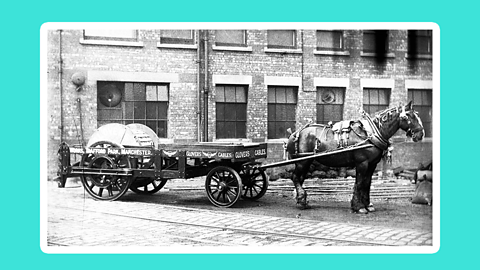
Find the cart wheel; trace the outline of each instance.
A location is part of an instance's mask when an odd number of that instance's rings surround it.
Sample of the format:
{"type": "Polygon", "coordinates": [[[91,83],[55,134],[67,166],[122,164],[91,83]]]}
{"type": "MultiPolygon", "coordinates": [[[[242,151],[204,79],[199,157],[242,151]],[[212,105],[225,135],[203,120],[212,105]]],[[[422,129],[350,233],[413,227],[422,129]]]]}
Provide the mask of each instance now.
{"type": "MultiPolygon", "coordinates": [[[[86,191],[93,197],[98,200],[113,201],[123,196],[128,189],[133,179],[131,176],[100,175],[92,174],[85,174],[80,176],[83,185],[86,191]]],[[[85,167],[91,168],[104,169],[131,168],[131,164],[129,158],[124,155],[119,156],[111,155],[101,155],[85,154],[82,158],[81,164],[85,167]]],[[[117,145],[109,142],[97,142],[90,147],[100,147],[104,148],[111,147],[118,147],[117,145]]]]}
{"type": "Polygon", "coordinates": [[[167,181],[167,179],[156,178],[150,179],[149,178],[143,179],[139,179],[137,178],[132,184],[129,189],[138,194],[146,195],[150,195],[155,193],[159,191],[163,188],[167,181]],[[139,182],[138,184],[136,183],[139,182]]]}
{"type": "Polygon", "coordinates": [[[205,187],[207,194],[208,198],[215,206],[222,207],[230,207],[234,205],[241,196],[241,179],[239,175],[236,171],[229,167],[221,166],[216,167],[209,172],[206,178],[205,187]]]}
{"type": "Polygon", "coordinates": [[[243,189],[242,192],[242,198],[249,200],[255,200],[259,199],[264,196],[268,188],[268,181],[267,176],[263,170],[258,168],[254,166],[256,164],[244,164],[239,172],[239,174],[242,180],[243,189]]]}
{"type": "MultiPolygon", "coordinates": [[[[168,179],[157,178],[143,177],[139,177],[134,179],[133,183],[130,186],[130,190],[138,194],[145,195],[151,195],[159,191],[163,188],[166,183],[168,179]]],[[[155,165],[152,158],[144,159],[142,158],[138,165],[142,169],[148,169],[155,170],[155,165]]]]}

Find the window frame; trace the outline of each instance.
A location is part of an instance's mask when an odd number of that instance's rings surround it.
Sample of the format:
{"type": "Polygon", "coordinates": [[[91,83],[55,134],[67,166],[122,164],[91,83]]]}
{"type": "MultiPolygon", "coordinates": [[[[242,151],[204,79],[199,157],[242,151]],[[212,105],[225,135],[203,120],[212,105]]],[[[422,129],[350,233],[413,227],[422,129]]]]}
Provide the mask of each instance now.
{"type": "Polygon", "coordinates": [[[316,124],[326,124],[330,121],[334,122],[332,123],[338,122],[343,120],[344,106],[345,99],[346,87],[333,87],[317,86],[316,107],[316,117],[317,115],[316,124]],[[339,117],[335,117],[334,119],[325,119],[325,111],[327,111],[329,107],[334,108],[340,108],[340,113],[339,117]],[[323,92],[330,91],[334,92],[336,98],[333,102],[329,103],[323,102],[322,98],[323,92]],[[320,122],[320,112],[322,112],[322,119],[320,122]],[[338,99],[339,93],[341,93],[341,100],[338,99]]]}
{"type": "Polygon", "coordinates": [[[267,139],[283,139],[288,138],[287,128],[290,128],[294,131],[296,122],[298,99],[298,86],[286,86],[272,85],[267,87],[267,139]],[[282,89],[285,94],[285,101],[279,101],[281,94],[279,93],[282,89]],[[283,126],[283,134],[279,134],[279,130],[277,127],[283,126]],[[289,99],[288,90],[292,91],[290,97],[293,97],[293,101],[289,99]],[[285,116],[284,119],[279,119],[276,117],[280,114],[283,116],[285,116]],[[272,92],[274,92],[274,100],[272,100],[272,92]],[[289,118],[289,113],[291,117],[293,111],[293,117],[289,118]],[[272,130],[274,131],[272,135],[272,130]],[[282,123],[282,125],[278,124],[282,123]]]}
{"type": "Polygon", "coordinates": [[[138,41],[138,37],[139,35],[138,30],[134,29],[83,29],[82,34],[83,32],[83,40],[92,40],[113,41],[121,41],[134,42],[138,41]],[[111,30],[120,30],[131,31],[133,32],[132,37],[119,37],[111,36],[93,35],[89,35],[85,32],[87,31],[91,31],[94,30],[106,30],[104,31],[111,30]]]}
{"type": "Polygon", "coordinates": [[[378,112],[388,108],[391,102],[391,95],[392,89],[390,88],[368,87],[364,87],[363,90],[363,96],[362,107],[365,112],[372,116],[378,112]],[[372,103],[370,102],[372,98],[371,98],[373,90],[377,92],[377,101],[379,100],[380,94],[379,96],[380,91],[383,92],[386,97],[387,102],[385,103],[376,102],[378,103],[372,103]],[[368,103],[365,103],[365,93],[368,93],[368,103]],[[374,111],[371,109],[375,107],[377,107],[378,108],[374,111]]]}
{"type": "Polygon", "coordinates": [[[195,43],[195,31],[192,29],[161,29],[159,35],[159,44],[164,45],[194,45],[195,43]],[[161,34],[165,32],[166,31],[190,31],[190,38],[174,37],[166,37],[161,34]]]}
{"type": "Polygon", "coordinates": [[[248,31],[239,29],[237,30],[229,30],[223,29],[225,30],[215,30],[215,46],[220,47],[247,47],[247,32],[248,31]],[[219,37],[218,32],[220,31],[242,31],[243,34],[242,43],[238,43],[222,42],[217,41],[218,35],[219,37]]]}
{"type": "Polygon", "coordinates": [[[216,128],[216,139],[247,139],[247,121],[248,93],[248,85],[219,84],[215,86],[216,111],[215,114],[216,118],[215,122],[216,128]],[[228,130],[225,130],[227,125],[231,126],[233,124],[234,129],[233,132],[233,136],[228,136],[229,134],[228,130]],[[233,119],[228,119],[226,112],[229,112],[231,117],[232,110],[228,110],[235,107],[233,119]],[[235,93],[234,96],[230,95],[229,98],[226,98],[226,92],[233,89],[235,93]],[[243,96],[243,98],[239,98],[239,94],[243,96]],[[233,97],[233,101],[228,99],[233,97]],[[238,110],[242,110],[240,114],[238,110]],[[242,94],[238,91],[244,92],[242,94]]]}
{"type": "Polygon", "coordinates": [[[168,83],[134,82],[110,81],[97,81],[97,124],[100,126],[109,123],[118,123],[126,125],[132,123],[140,123],[148,126],[156,133],[159,138],[168,138],[168,114],[170,98],[170,87],[168,83]],[[121,101],[116,107],[108,107],[101,103],[99,96],[101,92],[101,89],[110,84],[115,84],[121,93],[121,101]],[[157,100],[147,100],[147,86],[156,86],[157,100]],[[158,94],[158,86],[166,87],[166,101],[164,94],[159,101],[158,94]],[[144,91],[144,99],[135,97],[135,89],[144,91]],[[143,108],[143,112],[136,112],[136,106],[143,108]],[[155,112],[152,116],[152,111],[147,108],[155,108],[155,112]],[[127,88],[131,87],[131,93],[127,94],[127,88]],[[156,122],[154,126],[152,126],[152,122],[156,122]],[[137,115],[144,116],[137,118],[137,115]],[[111,117],[114,113],[116,117],[111,117]]]}
{"type": "Polygon", "coordinates": [[[293,50],[297,49],[298,45],[297,44],[297,35],[298,35],[296,30],[289,29],[279,30],[281,29],[276,29],[274,30],[267,30],[267,34],[266,32],[267,38],[267,49],[282,49],[293,50]],[[290,31],[293,33],[292,38],[292,45],[276,45],[270,44],[269,39],[271,33],[275,32],[279,32],[282,31],[290,31]]]}
{"type": "Polygon", "coordinates": [[[390,43],[389,38],[389,34],[391,33],[387,30],[363,30],[362,37],[363,44],[362,48],[362,52],[364,53],[375,54],[386,54],[390,52],[389,43],[390,43]],[[365,34],[369,35],[367,36],[373,35],[373,39],[374,41],[373,43],[375,47],[373,48],[366,48],[365,45],[366,44],[365,39],[365,34]],[[376,37],[381,36],[381,34],[383,34],[385,39],[384,44],[382,49],[376,47],[378,46],[376,37]]]}
{"type": "Polygon", "coordinates": [[[332,51],[342,51],[345,49],[344,38],[344,31],[342,30],[316,30],[316,50],[319,51],[323,51],[327,50],[332,51]],[[323,47],[319,46],[319,33],[328,33],[337,34],[340,40],[339,39],[340,46],[338,47],[334,47],[333,45],[330,47],[323,47]]]}
{"type": "Polygon", "coordinates": [[[408,42],[407,43],[407,57],[410,58],[421,58],[422,56],[427,57],[431,57],[433,53],[433,31],[431,30],[408,30],[407,37],[408,42]],[[419,39],[422,39],[420,38],[425,38],[427,42],[427,51],[419,51],[418,48],[418,44],[420,44],[419,39]],[[422,33],[422,32],[426,32],[427,33],[422,33]]]}
{"type": "Polygon", "coordinates": [[[412,102],[414,108],[419,114],[421,118],[424,127],[425,133],[426,138],[433,138],[433,94],[432,89],[420,88],[408,88],[407,90],[408,100],[412,102]],[[428,110],[430,115],[428,119],[422,116],[425,112],[424,108],[428,110]],[[414,98],[419,96],[414,94],[415,92],[420,93],[420,101],[414,98]],[[425,127],[427,123],[427,129],[425,127]]]}

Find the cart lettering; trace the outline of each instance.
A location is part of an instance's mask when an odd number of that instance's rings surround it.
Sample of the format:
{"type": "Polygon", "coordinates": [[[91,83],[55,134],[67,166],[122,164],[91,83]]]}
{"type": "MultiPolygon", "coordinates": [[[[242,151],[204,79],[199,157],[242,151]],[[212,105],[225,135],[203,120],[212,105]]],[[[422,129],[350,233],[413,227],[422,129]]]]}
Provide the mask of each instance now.
{"type": "Polygon", "coordinates": [[[223,152],[219,152],[218,155],[219,158],[229,159],[233,158],[233,154],[229,152],[225,153],[223,152]]]}
{"type": "Polygon", "coordinates": [[[255,156],[257,156],[266,155],[267,153],[266,154],[266,149],[259,149],[255,150],[255,156]]]}
{"type": "Polygon", "coordinates": [[[250,157],[250,151],[243,151],[241,152],[236,152],[235,154],[235,158],[243,158],[250,157]]]}

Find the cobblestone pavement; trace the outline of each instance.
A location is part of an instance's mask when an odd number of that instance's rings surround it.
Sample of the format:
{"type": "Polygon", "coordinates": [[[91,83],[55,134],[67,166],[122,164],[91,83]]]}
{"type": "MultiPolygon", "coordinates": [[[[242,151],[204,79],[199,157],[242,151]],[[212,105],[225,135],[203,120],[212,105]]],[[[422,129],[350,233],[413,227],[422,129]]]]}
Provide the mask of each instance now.
{"type": "Polygon", "coordinates": [[[47,211],[46,238],[47,246],[73,246],[77,247],[94,246],[140,246],[144,247],[157,246],[280,246],[423,246],[432,246],[432,233],[412,230],[397,229],[328,222],[254,215],[152,204],[143,202],[119,201],[110,202],[96,201],[83,193],[83,188],[57,188],[55,183],[48,183],[46,198],[48,204],[47,211]]]}

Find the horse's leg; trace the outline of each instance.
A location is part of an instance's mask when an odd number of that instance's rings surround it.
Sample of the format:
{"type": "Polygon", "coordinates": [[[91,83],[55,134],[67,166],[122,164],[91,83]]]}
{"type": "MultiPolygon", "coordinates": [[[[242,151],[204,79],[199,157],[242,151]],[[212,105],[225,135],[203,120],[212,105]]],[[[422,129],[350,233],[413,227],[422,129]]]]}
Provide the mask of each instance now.
{"type": "Polygon", "coordinates": [[[370,201],[370,193],[372,177],[375,170],[377,164],[375,163],[370,163],[366,172],[365,179],[364,190],[362,200],[368,212],[374,212],[375,210],[372,203],[370,201]]]}
{"type": "Polygon", "coordinates": [[[307,200],[307,194],[303,187],[303,185],[305,178],[306,174],[311,163],[311,161],[303,161],[305,162],[300,162],[295,164],[295,169],[292,176],[292,180],[296,190],[296,196],[297,204],[299,204],[302,210],[303,209],[309,208],[307,200]]]}
{"type": "Polygon", "coordinates": [[[353,190],[353,196],[351,202],[351,208],[354,212],[359,213],[367,214],[368,212],[366,208],[367,205],[364,204],[363,200],[365,189],[365,182],[366,182],[365,178],[368,168],[368,161],[364,161],[362,162],[357,164],[356,167],[356,179],[353,190]]]}

